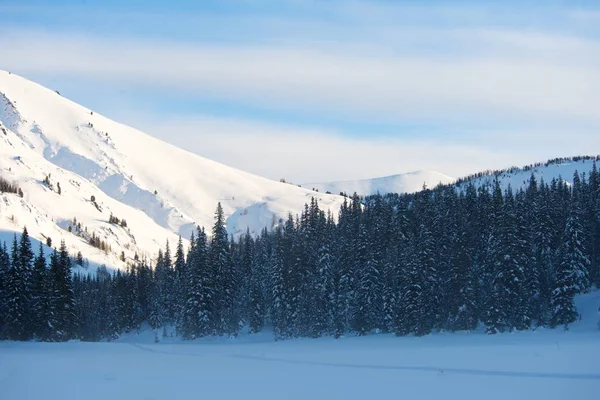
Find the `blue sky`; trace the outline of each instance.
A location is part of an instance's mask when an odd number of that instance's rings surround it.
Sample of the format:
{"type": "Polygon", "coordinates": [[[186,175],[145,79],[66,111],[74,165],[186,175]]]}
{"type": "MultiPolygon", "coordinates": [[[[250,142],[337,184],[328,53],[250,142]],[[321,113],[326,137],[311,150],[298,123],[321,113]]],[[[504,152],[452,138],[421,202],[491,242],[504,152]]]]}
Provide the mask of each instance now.
{"type": "Polygon", "coordinates": [[[320,0],[122,1],[0,1],[0,67],[41,83],[94,110],[206,157],[271,178],[303,182],[373,177],[428,168],[456,177],[478,170],[522,164],[554,157],[586,153],[600,154],[600,7],[598,1],[430,1],[320,0]]]}

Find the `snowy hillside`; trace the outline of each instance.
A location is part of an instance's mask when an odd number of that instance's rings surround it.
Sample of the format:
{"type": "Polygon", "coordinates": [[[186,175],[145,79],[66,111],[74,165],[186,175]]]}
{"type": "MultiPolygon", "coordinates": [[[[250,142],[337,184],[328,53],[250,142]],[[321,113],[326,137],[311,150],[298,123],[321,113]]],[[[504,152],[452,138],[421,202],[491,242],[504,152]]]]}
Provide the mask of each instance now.
{"type": "Polygon", "coordinates": [[[532,175],[533,174],[538,182],[543,181],[549,184],[553,179],[562,180],[570,184],[572,182],[575,172],[588,176],[593,167],[596,156],[588,156],[586,157],[578,157],[558,159],[532,165],[520,168],[514,167],[499,171],[486,171],[463,178],[459,179],[456,183],[458,187],[463,187],[470,182],[474,182],[477,187],[484,185],[490,185],[498,178],[502,188],[505,190],[510,186],[515,190],[520,188],[524,188],[528,185],[532,175]]]}
{"type": "Polygon", "coordinates": [[[416,192],[422,189],[425,184],[429,189],[434,187],[441,183],[444,184],[453,183],[455,179],[434,171],[416,171],[407,173],[378,178],[358,180],[318,183],[306,183],[301,186],[311,189],[313,188],[321,192],[329,192],[334,194],[338,194],[342,192],[351,195],[355,192],[360,195],[370,195],[378,193],[382,194],[389,193],[411,193],[416,192]]]}
{"type": "Polygon", "coordinates": [[[207,227],[212,225],[217,202],[221,202],[227,218],[228,231],[237,236],[248,229],[256,234],[264,227],[270,227],[290,212],[297,214],[313,195],[317,197],[323,208],[336,212],[343,199],[256,176],[206,159],[158,140],[130,127],[117,123],[66,99],[58,93],[16,75],[0,70],[0,176],[19,185],[25,194],[23,198],[13,194],[2,194],[0,200],[0,231],[20,231],[26,224],[32,237],[44,241],[48,235],[57,243],[62,239],[66,241],[70,252],[82,251],[90,260],[119,266],[121,251],[128,258],[147,253],[151,256],[167,239],[173,244],[179,234],[188,239],[196,224],[207,227]],[[112,248],[109,255],[86,245],[93,233],[112,248]],[[108,222],[111,215],[127,221],[127,227],[108,222]]]}
{"type": "Polygon", "coordinates": [[[595,157],[582,157],[560,159],[519,168],[513,167],[497,171],[491,170],[477,173],[457,180],[446,175],[433,171],[418,171],[371,179],[318,183],[306,183],[301,186],[311,189],[336,194],[343,192],[350,195],[355,192],[360,195],[367,195],[393,193],[412,193],[421,190],[424,185],[429,188],[433,188],[440,184],[455,184],[460,188],[473,181],[476,186],[491,185],[498,178],[503,189],[507,189],[510,185],[514,190],[526,187],[529,183],[532,172],[539,183],[542,179],[548,184],[554,179],[561,179],[567,183],[571,183],[575,172],[583,173],[587,176],[592,169],[595,157]]]}

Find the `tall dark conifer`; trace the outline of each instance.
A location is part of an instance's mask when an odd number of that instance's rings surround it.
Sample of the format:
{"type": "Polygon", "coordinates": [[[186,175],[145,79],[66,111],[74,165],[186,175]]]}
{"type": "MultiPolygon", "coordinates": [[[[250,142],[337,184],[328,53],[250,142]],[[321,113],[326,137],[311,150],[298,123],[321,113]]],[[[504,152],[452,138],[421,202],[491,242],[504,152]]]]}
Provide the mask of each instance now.
{"type": "Polygon", "coordinates": [[[576,320],[578,314],[575,308],[573,299],[576,294],[584,292],[589,288],[589,277],[588,273],[589,265],[589,260],[585,254],[585,250],[582,241],[582,232],[579,211],[576,203],[573,203],[567,221],[563,237],[563,242],[560,252],[560,261],[556,271],[554,283],[554,288],[551,299],[551,315],[550,322],[552,327],[559,325],[568,325],[576,320]]]}
{"type": "Polygon", "coordinates": [[[210,247],[210,260],[213,269],[215,286],[214,295],[214,325],[218,334],[232,336],[237,334],[239,330],[238,320],[236,311],[233,307],[236,293],[236,278],[230,250],[229,238],[226,230],[225,219],[222,207],[219,202],[215,214],[215,222],[212,229],[212,235],[210,247]]]}
{"type": "Polygon", "coordinates": [[[9,288],[10,270],[11,266],[9,253],[5,243],[0,245],[0,340],[8,339],[8,316],[9,288]]]}
{"type": "Polygon", "coordinates": [[[11,253],[11,267],[8,274],[6,298],[7,303],[6,308],[5,326],[7,338],[13,340],[27,340],[32,337],[32,332],[28,329],[30,320],[28,313],[30,304],[30,297],[27,276],[28,274],[21,262],[19,247],[16,234],[15,235],[13,241],[11,253]]]}

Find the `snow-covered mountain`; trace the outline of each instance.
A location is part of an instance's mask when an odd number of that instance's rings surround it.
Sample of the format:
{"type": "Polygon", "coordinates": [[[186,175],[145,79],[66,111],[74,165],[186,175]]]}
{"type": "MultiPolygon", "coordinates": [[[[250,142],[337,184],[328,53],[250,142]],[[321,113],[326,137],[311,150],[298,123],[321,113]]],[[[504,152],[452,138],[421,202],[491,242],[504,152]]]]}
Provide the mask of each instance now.
{"type": "Polygon", "coordinates": [[[453,183],[456,179],[434,171],[416,171],[407,173],[370,179],[343,181],[319,183],[308,183],[300,185],[306,188],[318,190],[320,192],[329,192],[335,194],[344,193],[351,195],[355,192],[360,195],[370,195],[378,193],[382,194],[389,193],[411,193],[416,192],[422,189],[425,184],[429,189],[434,187],[441,183],[446,184],[453,183]]]}
{"type": "Polygon", "coordinates": [[[93,262],[116,266],[124,265],[119,259],[123,251],[126,258],[145,255],[150,257],[169,240],[173,245],[179,235],[188,239],[196,224],[210,228],[218,201],[222,204],[227,220],[228,231],[235,236],[248,230],[255,234],[265,227],[271,227],[290,212],[296,215],[314,195],[324,209],[330,209],[336,214],[343,200],[340,196],[329,195],[256,176],[201,157],[156,139],[135,129],[115,122],[63,97],[58,93],[16,75],[0,70],[0,176],[19,185],[25,197],[5,193],[0,195],[0,232],[20,231],[26,225],[31,236],[44,242],[50,236],[56,245],[63,238],[72,253],[80,251],[93,262]],[[112,248],[108,253],[88,246],[90,235],[96,236],[112,248]],[[108,222],[111,215],[119,219],[126,219],[127,227],[108,222]]]}
{"type": "Polygon", "coordinates": [[[502,170],[490,170],[481,172],[465,177],[456,179],[434,171],[418,171],[378,178],[348,181],[343,181],[319,183],[306,183],[301,186],[322,192],[338,194],[340,193],[366,195],[393,193],[412,193],[421,190],[424,185],[428,188],[433,188],[440,184],[454,184],[459,188],[465,187],[471,181],[477,187],[494,184],[495,178],[499,180],[501,186],[505,191],[509,186],[514,190],[527,187],[533,173],[539,183],[542,179],[548,184],[554,179],[560,179],[569,184],[572,182],[575,172],[589,174],[593,167],[594,160],[600,160],[600,156],[584,156],[582,157],[568,157],[522,167],[513,167],[502,170]]]}
{"type": "MultiPolygon", "coordinates": [[[[13,74],[0,70],[0,177],[18,184],[24,192],[23,197],[10,193],[0,193],[0,241],[9,240],[13,232],[20,232],[26,225],[31,236],[44,243],[49,236],[55,245],[64,239],[71,253],[82,252],[94,265],[125,266],[119,258],[131,259],[136,255],[150,257],[169,240],[173,245],[179,234],[186,240],[197,224],[207,227],[212,225],[217,202],[221,202],[227,218],[227,228],[232,235],[239,235],[248,229],[255,234],[265,227],[271,227],[290,213],[298,213],[311,197],[316,197],[323,208],[332,210],[335,216],[344,198],[336,195],[341,192],[364,194],[419,191],[424,184],[428,187],[456,182],[453,178],[436,172],[422,171],[374,179],[340,182],[304,184],[303,188],[262,178],[212,161],[163,142],[130,127],[120,124],[66,99],[58,93],[13,74]],[[89,245],[92,236],[111,249],[105,251],[89,245]],[[126,220],[127,224],[116,223],[115,219],[126,220]]],[[[522,169],[514,168],[499,173],[487,172],[456,181],[459,186],[472,179],[480,186],[498,177],[505,188],[510,184],[515,188],[526,185],[532,172],[547,181],[560,177],[571,182],[574,171],[587,172],[592,168],[592,159],[563,159],[522,169]]]]}
{"type": "Polygon", "coordinates": [[[492,185],[497,178],[503,190],[507,190],[509,186],[514,190],[528,186],[532,175],[535,176],[537,182],[543,181],[548,184],[554,179],[561,180],[571,185],[575,173],[588,175],[592,169],[595,161],[600,160],[600,156],[578,156],[576,157],[567,157],[538,163],[523,167],[513,167],[498,171],[489,170],[458,179],[455,184],[461,189],[471,182],[473,182],[477,188],[484,185],[492,185]]]}

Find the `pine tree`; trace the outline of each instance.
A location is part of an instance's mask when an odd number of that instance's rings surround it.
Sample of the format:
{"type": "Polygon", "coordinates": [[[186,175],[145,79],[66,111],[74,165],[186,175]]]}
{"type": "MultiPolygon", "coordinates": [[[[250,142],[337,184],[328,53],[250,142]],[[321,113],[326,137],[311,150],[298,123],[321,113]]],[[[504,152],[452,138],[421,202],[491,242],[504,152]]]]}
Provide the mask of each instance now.
{"type": "Polygon", "coordinates": [[[0,341],[8,338],[7,333],[8,325],[8,304],[9,298],[8,294],[9,286],[8,284],[9,280],[11,266],[9,253],[6,247],[6,242],[0,248],[0,341]]]}
{"type": "Polygon", "coordinates": [[[317,249],[316,254],[313,291],[313,297],[310,302],[312,309],[312,320],[309,327],[310,336],[315,337],[319,337],[328,333],[331,331],[331,295],[333,291],[332,284],[332,277],[333,263],[332,254],[330,246],[331,241],[332,229],[331,224],[333,223],[331,215],[327,221],[323,212],[319,210],[315,200],[315,209],[312,217],[314,226],[314,233],[315,239],[312,247],[317,249]]]}
{"type": "Polygon", "coordinates": [[[382,307],[382,311],[383,315],[382,328],[384,332],[389,332],[394,331],[396,318],[397,302],[399,289],[398,274],[398,268],[397,261],[390,250],[383,264],[383,272],[382,307]]]}
{"type": "Polygon", "coordinates": [[[138,270],[134,267],[130,267],[124,275],[123,278],[123,282],[122,286],[124,290],[120,301],[123,307],[123,328],[126,332],[139,329],[139,327],[143,320],[140,303],[139,302],[139,291],[138,279],[139,281],[138,270]]]}
{"type": "Polygon", "coordinates": [[[269,257],[268,264],[268,270],[270,294],[270,313],[271,321],[273,326],[275,339],[284,339],[288,338],[288,330],[286,325],[287,321],[286,316],[289,316],[287,299],[284,278],[284,269],[282,257],[283,247],[283,236],[280,228],[275,230],[274,245],[269,257]]]}
{"type": "Polygon", "coordinates": [[[294,338],[299,336],[301,332],[301,313],[303,288],[306,287],[304,281],[304,272],[302,267],[304,264],[301,237],[297,228],[299,224],[294,219],[290,213],[285,224],[281,244],[282,282],[283,300],[283,327],[284,337],[289,338],[294,338]]]}
{"type": "Polygon", "coordinates": [[[234,301],[236,293],[236,280],[225,223],[225,219],[222,207],[219,202],[215,214],[215,223],[212,230],[212,238],[210,246],[210,259],[213,269],[215,286],[214,295],[214,309],[213,318],[215,318],[213,323],[218,333],[232,336],[237,335],[239,328],[237,314],[234,308],[234,301]]]}
{"type": "Polygon", "coordinates": [[[30,338],[34,336],[35,326],[35,316],[31,314],[32,306],[32,290],[31,286],[32,284],[33,264],[34,256],[29,235],[26,227],[25,226],[20,237],[19,250],[19,255],[20,260],[19,264],[22,270],[21,272],[24,280],[26,293],[25,294],[26,308],[25,312],[27,337],[30,338]]]}
{"type": "Polygon", "coordinates": [[[42,341],[50,340],[52,336],[52,331],[54,310],[52,308],[52,304],[53,286],[47,269],[43,246],[40,242],[38,255],[35,259],[32,277],[32,300],[31,313],[34,324],[34,334],[36,338],[42,341]]]}
{"type": "Polygon", "coordinates": [[[65,341],[74,338],[77,328],[74,295],[72,284],[72,275],[71,271],[72,267],[71,259],[66,248],[66,244],[62,240],[58,254],[54,254],[54,262],[51,262],[51,266],[50,273],[53,279],[54,299],[54,303],[53,308],[56,315],[56,321],[53,334],[56,341],[65,341]]]}
{"type": "Polygon", "coordinates": [[[252,284],[252,280],[254,257],[254,242],[248,228],[246,233],[240,236],[238,243],[234,244],[234,264],[235,274],[238,278],[238,283],[234,303],[239,317],[240,325],[247,325],[250,318],[250,293],[252,284]]]}
{"type": "Polygon", "coordinates": [[[28,322],[30,321],[28,313],[30,303],[30,299],[27,278],[27,272],[21,262],[18,241],[15,233],[12,246],[11,257],[11,267],[8,274],[7,285],[6,328],[6,337],[11,340],[27,340],[31,337],[31,333],[28,329],[28,322]]]}
{"type": "Polygon", "coordinates": [[[588,208],[588,219],[590,226],[589,244],[590,264],[590,281],[596,284],[596,287],[600,287],[600,173],[597,168],[596,161],[594,161],[592,171],[590,172],[589,183],[589,190],[590,192],[588,208]]]}
{"type": "Polygon", "coordinates": [[[356,289],[354,302],[353,321],[353,329],[360,335],[364,335],[381,326],[383,308],[383,304],[381,296],[382,284],[382,263],[378,261],[372,251],[370,251],[370,243],[367,224],[362,223],[359,234],[359,243],[356,273],[355,275],[356,289]]]}
{"type": "Polygon", "coordinates": [[[474,287],[475,283],[473,278],[471,266],[472,264],[472,256],[468,251],[465,234],[459,230],[456,235],[452,244],[454,249],[453,256],[450,262],[450,268],[447,289],[448,293],[447,296],[449,308],[449,313],[447,323],[448,328],[452,331],[461,331],[465,330],[469,331],[475,329],[478,321],[477,315],[476,292],[474,287]]]}
{"type": "Polygon", "coordinates": [[[415,255],[412,266],[412,289],[416,296],[413,332],[418,336],[429,334],[434,327],[437,317],[435,313],[438,303],[437,272],[435,267],[434,248],[434,243],[431,231],[423,222],[418,229],[415,255]]]}
{"type": "Polygon", "coordinates": [[[355,247],[352,246],[354,237],[353,233],[353,215],[346,199],[345,200],[340,210],[336,232],[336,240],[332,240],[332,250],[334,257],[331,274],[332,278],[332,308],[331,306],[333,335],[337,338],[341,337],[348,328],[350,311],[351,298],[352,270],[351,266],[355,247]]]}
{"type": "Polygon", "coordinates": [[[184,250],[181,235],[179,237],[176,249],[174,265],[174,280],[173,284],[174,294],[174,315],[176,326],[180,327],[182,322],[183,314],[183,309],[185,301],[186,283],[186,263],[184,250]]]}
{"type": "Polygon", "coordinates": [[[519,234],[513,194],[509,187],[503,206],[495,219],[496,229],[493,238],[491,251],[492,259],[493,276],[491,294],[488,304],[485,322],[488,333],[495,333],[515,329],[526,329],[529,323],[526,310],[529,297],[525,280],[525,269],[526,257],[523,253],[523,239],[519,234]]]}
{"type": "Polygon", "coordinates": [[[519,288],[523,298],[515,325],[517,329],[524,330],[529,329],[533,322],[541,320],[540,305],[540,276],[539,271],[536,267],[536,261],[532,252],[530,222],[530,216],[531,210],[535,208],[535,196],[530,194],[526,194],[520,189],[515,198],[514,213],[516,214],[515,221],[515,236],[516,240],[514,244],[515,250],[515,256],[522,267],[524,277],[523,284],[519,288]]]}
{"type": "Polygon", "coordinates": [[[168,315],[167,296],[169,273],[165,264],[162,250],[159,249],[156,264],[155,263],[154,277],[150,291],[149,312],[148,324],[155,329],[163,327],[167,322],[168,315]]]}
{"type": "Polygon", "coordinates": [[[407,274],[406,262],[409,258],[409,249],[411,233],[408,217],[408,209],[406,204],[398,203],[392,217],[391,241],[392,245],[388,252],[388,256],[386,260],[386,266],[385,285],[383,298],[384,302],[384,310],[385,326],[390,332],[394,332],[398,335],[403,335],[408,334],[408,329],[404,327],[406,321],[405,318],[403,300],[403,291],[407,274]]]}
{"type": "Polygon", "coordinates": [[[174,269],[172,257],[171,256],[170,244],[167,240],[163,258],[164,268],[165,274],[163,284],[163,305],[165,312],[165,323],[172,324],[175,322],[176,308],[176,297],[177,297],[175,288],[176,278],[176,274],[174,269]]]}
{"type": "Polygon", "coordinates": [[[193,339],[213,333],[213,328],[211,314],[213,310],[213,290],[212,283],[208,260],[207,240],[205,231],[198,229],[195,242],[188,256],[188,265],[186,269],[186,299],[183,312],[182,333],[183,337],[187,339],[193,339]]]}
{"type": "Polygon", "coordinates": [[[533,251],[533,267],[536,268],[539,284],[539,296],[537,299],[533,298],[534,303],[533,308],[537,311],[538,317],[538,325],[545,325],[549,323],[550,315],[549,307],[552,290],[552,278],[554,274],[555,265],[558,264],[556,260],[558,255],[555,246],[556,228],[556,224],[552,216],[552,212],[550,196],[550,190],[546,184],[541,180],[539,188],[539,192],[536,198],[535,208],[535,212],[533,213],[531,243],[533,251]]]}
{"type": "Polygon", "coordinates": [[[560,251],[560,263],[557,268],[551,300],[551,318],[550,323],[553,328],[559,325],[567,325],[575,321],[578,315],[574,305],[573,299],[576,294],[584,292],[589,288],[589,279],[588,275],[589,261],[585,255],[585,250],[581,239],[582,235],[582,231],[577,204],[573,202],[567,221],[563,238],[563,244],[560,251]]]}
{"type": "Polygon", "coordinates": [[[264,327],[266,314],[266,298],[265,294],[266,290],[265,286],[266,272],[265,270],[268,263],[267,235],[265,230],[261,239],[255,241],[253,253],[248,250],[249,242],[249,234],[246,235],[246,252],[248,252],[245,259],[248,263],[248,257],[251,257],[250,264],[250,272],[247,276],[249,281],[248,306],[248,327],[250,333],[256,333],[261,331],[264,327]]]}

